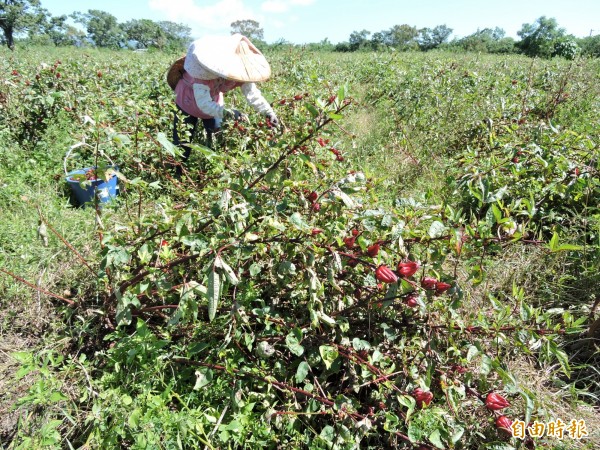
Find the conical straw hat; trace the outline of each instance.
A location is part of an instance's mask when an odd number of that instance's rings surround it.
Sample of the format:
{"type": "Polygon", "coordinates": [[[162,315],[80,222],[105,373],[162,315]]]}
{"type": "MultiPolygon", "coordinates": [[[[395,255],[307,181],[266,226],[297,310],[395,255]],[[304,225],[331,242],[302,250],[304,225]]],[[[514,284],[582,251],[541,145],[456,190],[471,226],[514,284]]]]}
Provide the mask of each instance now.
{"type": "Polygon", "coordinates": [[[173,91],[175,89],[179,81],[183,76],[185,55],[174,62],[171,66],[167,74],[167,82],[173,91]]]}
{"type": "Polygon", "coordinates": [[[269,78],[271,74],[270,66],[263,54],[252,44],[248,38],[240,34],[236,34],[229,36],[210,36],[194,41],[189,48],[184,63],[184,69],[195,78],[208,79],[207,72],[215,77],[219,76],[226,79],[243,82],[254,82],[263,81],[269,78]]]}

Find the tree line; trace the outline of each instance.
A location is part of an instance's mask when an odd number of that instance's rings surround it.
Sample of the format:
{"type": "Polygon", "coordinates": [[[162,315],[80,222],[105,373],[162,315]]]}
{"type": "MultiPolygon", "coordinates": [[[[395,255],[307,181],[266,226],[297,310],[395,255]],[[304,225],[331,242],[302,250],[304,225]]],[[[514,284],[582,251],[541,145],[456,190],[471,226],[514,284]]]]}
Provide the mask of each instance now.
{"type": "Polygon", "coordinates": [[[391,49],[399,51],[428,51],[434,49],[442,49],[458,51],[470,51],[505,54],[512,53],[521,53],[531,57],[549,58],[559,56],[571,59],[581,54],[596,57],[600,56],[600,35],[577,38],[566,33],[565,29],[560,27],[556,19],[542,16],[533,22],[524,24],[517,33],[519,40],[508,37],[503,29],[498,27],[481,29],[465,37],[449,40],[453,30],[444,24],[431,28],[418,29],[406,24],[394,26],[388,30],[372,33],[366,30],[352,32],[348,41],[331,46],[333,50],[345,52],[391,49]]]}
{"type": "Polygon", "coordinates": [[[69,15],[53,16],[42,6],[40,0],[0,0],[0,43],[14,50],[16,38],[20,38],[38,44],[46,44],[60,46],[91,46],[117,49],[122,48],[147,49],[154,48],[163,50],[172,49],[181,49],[191,41],[191,27],[169,21],[154,21],[147,19],[134,19],[120,24],[116,17],[107,12],[99,10],[89,10],[85,13],[76,11],[69,15]],[[80,24],[80,28],[70,23],[80,24]]]}
{"type": "MultiPolygon", "coordinates": [[[[40,0],[0,0],[0,43],[14,49],[16,37],[35,43],[62,46],[92,46],[110,48],[120,48],[178,50],[185,48],[191,40],[191,30],[188,26],[168,21],[157,22],[147,19],[134,19],[120,24],[116,17],[107,12],[99,10],[89,10],[85,13],[76,11],[69,15],[53,16],[42,6],[40,0]],[[81,25],[76,28],[71,22],[81,25]]],[[[519,40],[508,37],[502,28],[483,28],[463,38],[450,39],[453,29],[444,24],[429,28],[419,28],[407,24],[395,25],[389,29],[373,33],[367,30],[353,31],[348,40],[334,45],[326,39],[318,43],[305,44],[309,49],[345,52],[394,50],[399,51],[429,51],[435,49],[443,49],[453,51],[470,51],[501,54],[520,53],[533,57],[547,58],[557,56],[572,59],[580,54],[595,57],[600,56],[600,35],[577,38],[566,33],[565,29],[560,27],[556,19],[543,16],[532,23],[523,24],[518,34],[519,40]]],[[[253,20],[238,20],[231,24],[232,32],[239,32],[264,46],[277,47],[294,45],[282,40],[270,45],[264,43],[264,33],[259,23],[253,20]]]]}

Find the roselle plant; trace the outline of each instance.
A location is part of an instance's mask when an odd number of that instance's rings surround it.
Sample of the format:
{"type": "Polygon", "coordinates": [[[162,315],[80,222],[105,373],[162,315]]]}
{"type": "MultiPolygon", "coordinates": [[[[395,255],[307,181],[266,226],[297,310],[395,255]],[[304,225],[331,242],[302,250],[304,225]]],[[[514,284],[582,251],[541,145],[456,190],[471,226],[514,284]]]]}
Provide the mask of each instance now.
{"type": "MultiPolygon", "coordinates": [[[[78,414],[60,423],[50,422],[54,438],[78,420],[76,443],[99,448],[139,447],[290,448],[506,448],[519,443],[496,429],[497,412],[487,407],[485,392],[508,392],[511,400],[504,415],[528,421],[547,412],[513,364],[523,357],[552,367],[553,380],[566,379],[573,370],[562,340],[583,330],[583,322],[573,311],[552,309],[532,303],[534,268],[529,278],[499,285],[491,282],[495,263],[506,273],[514,262],[496,259],[512,251],[519,255],[547,250],[550,257],[574,251],[564,239],[564,220],[530,213],[524,201],[509,200],[495,178],[485,181],[485,149],[509,168],[502,181],[515,196],[532,186],[527,178],[545,165],[535,157],[536,171],[521,170],[533,160],[526,147],[519,156],[495,144],[511,140],[497,120],[474,125],[485,102],[459,112],[450,105],[471,105],[473,96],[515,86],[508,80],[478,76],[429,55],[415,67],[394,56],[380,55],[361,62],[338,60],[325,70],[326,61],[291,52],[280,56],[278,80],[265,84],[284,127],[276,130],[258,116],[245,123],[226,122],[213,149],[197,143],[179,181],[171,175],[181,156],[165,134],[171,124],[170,93],[159,84],[159,64],[136,65],[135,76],[116,61],[96,63],[63,61],[60,80],[48,68],[40,70],[39,105],[50,100],[44,86],[58,93],[52,119],[74,118],[73,128],[89,142],[114,130],[131,138],[115,155],[126,160],[124,192],[116,206],[95,213],[93,248],[83,256],[72,243],[68,251],[94,281],[78,293],[65,296],[45,290],[17,272],[3,267],[1,274],[63,304],[76,338],[77,361],[64,374],[81,374],[80,392],[71,396],[78,414]],[[404,175],[388,185],[358,152],[404,157],[420,176],[404,175]],[[378,127],[386,141],[373,144],[354,134],[353,126],[371,106],[384,112],[378,127]],[[439,149],[452,151],[472,137],[464,149],[464,172],[444,179],[439,149]],[[366,83],[369,103],[349,99],[346,87],[332,87],[345,81],[366,83]],[[406,193],[394,183],[425,184],[444,185],[444,192],[406,193]],[[78,111],[96,120],[95,130],[82,129],[78,111]],[[425,167],[441,175],[435,181],[421,174],[425,167]],[[100,261],[88,259],[97,249],[100,261]],[[124,87],[137,98],[121,95],[124,87]],[[436,143],[448,135],[456,141],[436,143]]],[[[590,188],[595,182],[589,159],[566,182],[583,177],[590,188]]],[[[49,241],[68,242],[44,216],[49,241]]],[[[552,191],[534,200],[533,207],[557,201],[552,191]]],[[[580,150],[590,139],[570,140],[565,134],[560,141],[580,150]]],[[[17,131],[27,124],[12,110],[8,116],[17,131]]],[[[527,121],[511,135],[528,142],[532,139],[523,134],[527,121]]],[[[509,109],[529,103],[506,95],[509,109]]],[[[23,400],[23,405],[39,403],[40,394],[23,400]]],[[[594,190],[570,190],[582,199],[594,190]]]]}

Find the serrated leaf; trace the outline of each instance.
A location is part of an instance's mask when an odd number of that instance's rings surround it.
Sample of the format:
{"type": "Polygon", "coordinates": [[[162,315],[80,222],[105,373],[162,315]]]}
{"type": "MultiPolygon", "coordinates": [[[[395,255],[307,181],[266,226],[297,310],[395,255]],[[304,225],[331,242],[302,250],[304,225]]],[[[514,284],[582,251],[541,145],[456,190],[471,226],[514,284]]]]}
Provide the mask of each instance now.
{"type": "Polygon", "coordinates": [[[208,302],[208,313],[209,321],[213,321],[216,315],[217,308],[220,296],[220,277],[213,264],[213,267],[209,275],[208,280],[207,292],[208,302]]]}

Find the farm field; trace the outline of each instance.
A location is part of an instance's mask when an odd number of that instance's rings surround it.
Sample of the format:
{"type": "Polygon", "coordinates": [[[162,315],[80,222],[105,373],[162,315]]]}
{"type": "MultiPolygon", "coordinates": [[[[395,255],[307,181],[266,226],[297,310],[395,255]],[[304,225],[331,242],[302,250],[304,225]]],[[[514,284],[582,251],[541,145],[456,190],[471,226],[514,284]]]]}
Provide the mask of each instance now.
{"type": "Polygon", "coordinates": [[[276,130],[248,109],[240,93],[227,96],[227,104],[248,113],[248,122],[226,122],[212,149],[199,140],[181,179],[173,174],[181,156],[171,144],[173,97],[164,77],[176,54],[33,47],[0,51],[0,444],[7,449],[56,448],[359,449],[592,449],[600,447],[600,206],[600,61],[593,59],[568,60],[452,53],[325,53],[293,48],[268,51],[274,77],[260,86],[284,125],[276,130]],[[102,207],[74,208],[65,171],[114,163],[119,169],[119,197],[102,207]]]}

